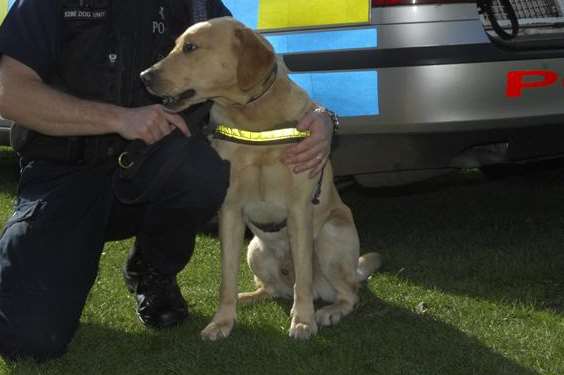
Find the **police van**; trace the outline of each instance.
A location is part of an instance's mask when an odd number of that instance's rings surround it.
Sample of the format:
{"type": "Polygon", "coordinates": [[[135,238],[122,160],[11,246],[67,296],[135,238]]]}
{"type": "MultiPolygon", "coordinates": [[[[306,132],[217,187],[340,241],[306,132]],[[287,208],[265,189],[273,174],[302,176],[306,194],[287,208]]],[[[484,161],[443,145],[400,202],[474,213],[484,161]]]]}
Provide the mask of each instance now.
{"type": "Polygon", "coordinates": [[[340,114],[341,123],[340,136],[332,156],[336,176],[352,179],[362,185],[371,187],[404,184],[466,168],[480,168],[492,172],[496,166],[564,157],[564,8],[564,0],[309,0],[288,0],[283,2],[271,0],[222,0],[237,18],[250,27],[262,32],[284,58],[294,80],[307,90],[315,101],[340,114]]]}

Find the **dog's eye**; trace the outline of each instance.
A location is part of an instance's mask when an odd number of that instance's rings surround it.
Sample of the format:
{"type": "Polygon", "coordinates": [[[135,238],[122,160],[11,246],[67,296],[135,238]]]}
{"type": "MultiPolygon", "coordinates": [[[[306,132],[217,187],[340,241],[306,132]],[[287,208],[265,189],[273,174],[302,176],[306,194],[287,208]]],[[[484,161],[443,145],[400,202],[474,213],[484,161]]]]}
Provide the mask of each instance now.
{"type": "Polygon", "coordinates": [[[185,43],[183,47],[183,52],[186,53],[192,52],[197,49],[197,46],[191,43],[185,43]]]}

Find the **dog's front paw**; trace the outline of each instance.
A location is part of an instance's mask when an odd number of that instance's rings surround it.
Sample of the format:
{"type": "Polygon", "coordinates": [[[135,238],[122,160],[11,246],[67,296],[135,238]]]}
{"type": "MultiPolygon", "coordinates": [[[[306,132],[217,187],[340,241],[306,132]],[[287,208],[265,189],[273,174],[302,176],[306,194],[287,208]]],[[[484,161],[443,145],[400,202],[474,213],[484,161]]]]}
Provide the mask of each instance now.
{"type": "Polygon", "coordinates": [[[207,340],[214,341],[228,337],[233,327],[234,323],[233,321],[218,322],[212,321],[208,325],[204,330],[202,330],[200,335],[203,340],[207,340]]]}
{"type": "Polygon", "coordinates": [[[304,322],[300,321],[299,322],[295,315],[292,319],[291,325],[289,331],[289,336],[293,338],[298,339],[306,340],[310,338],[317,333],[318,329],[316,322],[313,319],[309,322],[304,322]]]}

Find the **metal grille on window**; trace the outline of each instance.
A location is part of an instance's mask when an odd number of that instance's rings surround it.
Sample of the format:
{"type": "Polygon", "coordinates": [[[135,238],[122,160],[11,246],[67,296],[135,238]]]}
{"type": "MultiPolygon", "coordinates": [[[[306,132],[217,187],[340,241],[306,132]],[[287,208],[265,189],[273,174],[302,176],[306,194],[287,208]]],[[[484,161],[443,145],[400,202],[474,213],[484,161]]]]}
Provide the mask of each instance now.
{"type": "MultiPolygon", "coordinates": [[[[562,16],[559,5],[556,0],[510,0],[511,4],[512,4],[519,19],[533,19],[558,17],[562,16]]],[[[498,20],[502,21],[508,19],[499,1],[500,0],[494,0],[493,5],[494,12],[496,13],[498,20]]]]}

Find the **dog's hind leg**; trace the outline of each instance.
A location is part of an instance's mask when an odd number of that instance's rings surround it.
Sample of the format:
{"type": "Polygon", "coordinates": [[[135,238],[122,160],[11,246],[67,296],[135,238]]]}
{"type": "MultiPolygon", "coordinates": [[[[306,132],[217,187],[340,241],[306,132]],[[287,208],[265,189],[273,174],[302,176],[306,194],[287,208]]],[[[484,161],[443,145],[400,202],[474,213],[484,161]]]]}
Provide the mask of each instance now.
{"type": "Polygon", "coordinates": [[[240,302],[245,303],[251,303],[266,299],[267,297],[284,298],[291,298],[293,292],[292,288],[294,283],[290,254],[289,245],[286,240],[273,241],[272,239],[265,241],[255,236],[248,245],[247,254],[247,262],[254,275],[255,284],[257,289],[253,292],[245,293],[240,293],[238,296],[240,302]]]}
{"type": "Polygon", "coordinates": [[[333,281],[332,285],[336,292],[336,301],[332,304],[323,307],[316,311],[315,316],[317,323],[322,326],[329,326],[337,324],[341,319],[353,311],[354,307],[358,301],[358,297],[355,288],[345,280],[341,279],[333,281]]]}
{"type": "Polygon", "coordinates": [[[350,210],[345,205],[333,210],[329,219],[323,226],[316,241],[316,254],[323,277],[328,283],[324,289],[332,290],[315,290],[320,297],[326,301],[334,303],[317,310],[315,316],[318,324],[324,326],[334,325],[351,312],[358,301],[357,291],[358,287],[357,273],[359,248],[359,239],[350,210]]]}

